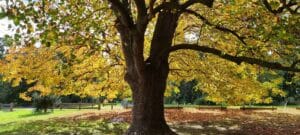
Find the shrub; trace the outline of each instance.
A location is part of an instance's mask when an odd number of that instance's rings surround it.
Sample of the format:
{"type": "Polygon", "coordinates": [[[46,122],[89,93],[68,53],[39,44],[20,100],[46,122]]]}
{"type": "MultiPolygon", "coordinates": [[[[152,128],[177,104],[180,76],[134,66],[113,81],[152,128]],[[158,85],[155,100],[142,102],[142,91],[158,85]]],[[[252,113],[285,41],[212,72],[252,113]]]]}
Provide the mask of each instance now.
{"type": "Polygon", "coordinates": [[[33,99],[33,106],[35,107],[35,111],[37,112],[41,112],[43,110],[44,113],[46,113],[49,108],[52,108],[57,105],[61,103],[61,98],[57,96],[54,95],[44,96],[39,95],[41,94],[35,93],[32,95],[33,99]]]}

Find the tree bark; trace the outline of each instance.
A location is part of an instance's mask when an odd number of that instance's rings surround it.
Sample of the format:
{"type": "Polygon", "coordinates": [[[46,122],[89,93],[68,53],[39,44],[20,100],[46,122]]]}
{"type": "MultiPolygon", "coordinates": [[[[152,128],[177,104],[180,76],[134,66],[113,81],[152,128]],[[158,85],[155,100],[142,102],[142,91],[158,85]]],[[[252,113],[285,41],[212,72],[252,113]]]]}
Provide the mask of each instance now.
{"type": "Polygon", "coordinates": [[[130,11],[126,12],[131,7],[126,3],[119,3],[121,2],[110,0],[117,15],[116,26],[120,34],[122,42],[122,49],[126,63],[126,72],[125,79],[131,87],[133,100],[134,104],[132,112],[132,122],[130,127],[126,133],[128,135],[172,135],[176,134],[168,126],[164,117],[164,94],[166,87],[167,77],[169,72],[168,57],[168,53],[164,54],[172,45],[172,41],[180,14],[174,8],[179,6],[178,1],[165,2],[165,9],[159,12],[151,44],[150,55],[145,62],[144,56],[144,36],[148,21],[149,21],[145,11],[143,11],[144,3],[137,4],[139,11],[139,16],[136,22],[127,20],[132,20],[130,11]]]}
{"type": "Polygon", "coordinates": [[[131,125],[126,134],[127,135],[176,135],[168,126],[164,117],[164,94],[166,86],[166,81],[169,70],[168,64],[167,62],[163,62],[160,67],[156,67],[151,65],[146,66],[145,72],[144,72],[142,80],[138,81],[134,79],[126,78],[132,89],[133,93],[133,97],[134,105],[132,111],[132,116],[133,116],[131,125]],[[143,82],[141,83],[135,83],[137,82],[143,82]]]}

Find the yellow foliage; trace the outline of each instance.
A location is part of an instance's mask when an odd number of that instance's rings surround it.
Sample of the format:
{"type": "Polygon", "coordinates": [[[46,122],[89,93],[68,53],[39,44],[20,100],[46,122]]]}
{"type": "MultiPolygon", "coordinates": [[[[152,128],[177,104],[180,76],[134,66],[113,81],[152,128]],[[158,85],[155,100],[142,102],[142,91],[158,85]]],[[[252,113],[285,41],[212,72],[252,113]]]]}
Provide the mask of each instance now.
{"type": "MultiPolygon", "coordinates": [[[[6,55],[5,59],[1,61],[1,65],[0,70],[6,80],[12,82],[13,86],[18,86],[23,79],[29,84],[36,84],[29,89],[28,92],[32,92],[36,91],[40,92],[42,96],[51,94],[62,95],[75,94],[82,97],[91,96],[95,97],[102,96],[106,96],[110,99],[116,98],[117,95],[122,95],[122,93],[128,93],[128,87],[123,79],[119,79],[123,74],[123,65],[108,56],[105,57],[101,51],[94,50],[94,52],[87,47],[60,45],[62,46],[48,47],[42,47],[38,48],[30,46],[26,47],[16,48],[11,48],[9,54],[6,55]]],[[[25,100],[29,100],[29,98],[24,92],[19,96],[25,100]]]]}

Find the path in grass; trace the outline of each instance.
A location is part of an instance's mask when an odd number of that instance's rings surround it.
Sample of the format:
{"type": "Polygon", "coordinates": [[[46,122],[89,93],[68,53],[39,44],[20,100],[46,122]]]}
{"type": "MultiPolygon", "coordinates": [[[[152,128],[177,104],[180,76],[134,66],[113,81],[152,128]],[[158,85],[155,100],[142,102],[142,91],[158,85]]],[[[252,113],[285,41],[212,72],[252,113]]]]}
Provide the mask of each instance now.
{"type": "MultiPolygon", "coordinates": [[[[211,111],[207,110],[201,111],[194,109],[185,109],[183,110],[167,110],[165,114],[166,118],[172,129],[181,135],[197,135],[201,133],[206,134],[236,134],[251,135],[255,134],[274,135],[283,135],[287,134],[292,135],[296,135],[300,134],[300,111],[293,109],[285,111],[263,111],[261,112],[232,110],[222,111],[211,111]]],[[[14,128],[10,130],[6,130],[5,132],[0,132],[0,134],[34,134],[38,135],[49,134],[81,134],[85,135],[94,134],[98,134],[119,135],[125,132],[131,120],[131,112],[122,110],[124,112],[91,111],[78,114],[66,117],[58,117],[45,120],[40,120],[32,122],[19,122],[15,123],[14,128]]]]}

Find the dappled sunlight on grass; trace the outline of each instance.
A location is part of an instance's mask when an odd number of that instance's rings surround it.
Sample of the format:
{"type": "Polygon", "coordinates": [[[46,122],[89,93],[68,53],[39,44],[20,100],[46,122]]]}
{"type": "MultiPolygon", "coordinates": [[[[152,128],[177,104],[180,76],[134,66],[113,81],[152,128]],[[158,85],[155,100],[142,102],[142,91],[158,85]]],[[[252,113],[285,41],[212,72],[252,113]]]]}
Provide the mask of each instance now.
{"type": "MultiPolygon", "coordinates": [[[[260,134],[300,134],[300,122],[300,117],[297,113],[293,114],[274,111],[265,112],[233,110],[220,111],[216,110],[213,111],[209,110],[199,110],[190,108],[181,110],[171,109],[167,109],[165,112],[166,119],[171,128],[180,135],[223,134],[241,134],[245,135],[260,134]]],[[[113,135],[120,135],[124,133],[128,127],[131,121],[131,114],[130,110],[115,110],[111,111],[107,110],[103,110],[99,111],[91,110],[80,111],[76,110],[71,110],[74,112],[61,112],[57,111],[52,114],[40,114],[24,113],[20,114],[22,120],[17,121],[0,125],[0,134],[13,134],[17,135],[22,134],[36,135],[53,134],[59,135],[68,134],[81,134],[86,135],[90,134],[113,135]],[[32,121],[22,121],[26,119],[31,117],[32,121]],[[39,120],[42,116],[44,120],[39,120]]]]}
{"type": "MultiPolygon", "coordinates": [[[[90,111],[92,110],[79,110],[81,111],[74,109],[65,109],[63,110],[55,109],[53,112],[41,113],[34,112],[34,110],[30,108],[26,108],[24,109],[14,109],[14,111],[12,112],[0,111],[0,125],[2,125],[8,123],[12,123],[20,121],[24,121],[41,120],[48,119],[54,117],[58,117],[71,116],[76,114],[77,115],[81,113],[85,113],[90,111]]],[[[1,132],[1,128],[0,130],[1,132]]]]}
{"type": "Polygon", "coordinates": [[[34,134],[38,135],[51,134],[55,133],[56,134],[80,134],[84,135],[93,134],[109,134],[109,135],[113,134],[118,135],[123,133],[128,128],[128,124],[124,123],[113,123],[106,121],[102,120],[92,121],[71,121],[73,120],[65,121],[61,121],[50,120],[46,121],[24,122],[16,123],[12,126],[8,125],[3,127],[11,127],[1,132],[0,133],[1,134],[17,134],[15,135],[24,134],[30,134],[28,135],[34,134]]]}

